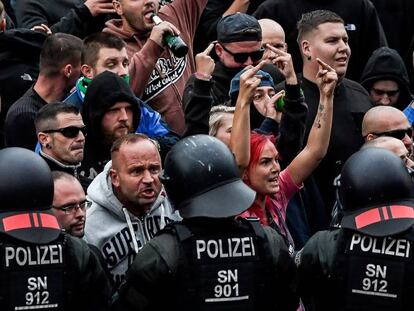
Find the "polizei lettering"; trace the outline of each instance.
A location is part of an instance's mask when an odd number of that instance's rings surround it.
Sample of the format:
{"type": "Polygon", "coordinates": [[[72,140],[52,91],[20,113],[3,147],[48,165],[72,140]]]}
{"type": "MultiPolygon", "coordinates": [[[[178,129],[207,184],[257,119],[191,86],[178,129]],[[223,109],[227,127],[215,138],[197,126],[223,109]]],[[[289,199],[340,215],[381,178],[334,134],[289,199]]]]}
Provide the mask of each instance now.
{"type": "Polygon", "coordinates": [[[63,263],[63,254],[62,245],[59,244],[55,245],[49,245],[27,246],[8,246],[4,247],[4,262],[6,268],[14,266],[31,266],[42,265],[59,264],[63,263]]]}
{"type": "Polygon", "coordinates": [[[352,252],[359,252],[376,254],[396,257],[409,258],[411,257],[411,241],[404,239],[396,239],[389,237],[379,238],[357,234],[358,233],[354,233],[350,242],[348,250],[352,252]]]}
{"type": "Polygon", "coordinates": [[[240,257],[250,257],[255,256],[255,248],[252,237],[241,237],[243,238],[234,237],[232,238],[222,239],[196,240],[196,245],[197,259],[201,260],[200,259],[204,256],[211,259],[219,258],[240,257]]]}

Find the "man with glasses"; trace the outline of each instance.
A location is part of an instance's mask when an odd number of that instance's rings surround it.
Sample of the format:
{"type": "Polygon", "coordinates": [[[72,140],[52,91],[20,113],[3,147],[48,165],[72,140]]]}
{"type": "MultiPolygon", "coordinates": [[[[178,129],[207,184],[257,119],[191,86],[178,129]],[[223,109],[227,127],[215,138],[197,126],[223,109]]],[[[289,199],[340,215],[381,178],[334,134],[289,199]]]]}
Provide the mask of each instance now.
{"type": "Polygon", "coordinates": [[[263,57],[264,51],[262,47],[262,32],[258,21],[253,17],[247,14],[241,13],[235,13],[224,17],[217,23],[217,42],[215,42],[214,51],[218,58],[211,76],[206,77],[205,74],[196,72],[189,80],[186,87],[184,98],[184,106],[186,107],[193,91],[196,87],[197,80],[207,80],[215,83],[211,87],[211,94],[213,98],[213,105],[225,104],[229,99],[229,93],[230,83],[233,77],[244,68],[249,65],[257,65],[263,57]]]}
{"type": "Polygon", "coordinates": [[[36,115],[35,122],[36,131],[40,148],[39,153],[48,164],[51,170],[58,170],[63,171],[79,178],[78,169],[83,158],[86,132],[86,128],[83,122],[82,117],[79,111],[76,107],[70,106],[61,102],[56,102],[45,106],[40,109],[36,115]]]}
{"type": "Polygon", "coordinates": [[[389,106],[378,106],[370,109],[364,116],[362,124],[362,134],[366,142],[372,140],[378,137],[387,136],[396,138],[402,141],[409,152],[409,155],[412,156],[413,147],[412,134],[412,128],[406,116],[399,109],[389,106]]]}
{"type": "Polygon", "coordinates": [[[84,234],[86,214],[86,209],[90,207],[91,202],[87,201],[84,190],[78,180],[73,176],[61,171],[53,171],[52,175],[54,183],[53,210],[62,228],[69,234],[76,237],[82,238],[84,234]]]}
{"type": "Polygon", "coordinates": [[[80,177],[78,171],[84,156],[84,149],[86,132],[86,128],[83,122],[81,115],[76,107],[59,102],[43,106],[36,115],[35,122],[36,131],[40,148],[39,154],[47,163],[52,171],[56,170],[65,172],[77,178],[80,177]]]}

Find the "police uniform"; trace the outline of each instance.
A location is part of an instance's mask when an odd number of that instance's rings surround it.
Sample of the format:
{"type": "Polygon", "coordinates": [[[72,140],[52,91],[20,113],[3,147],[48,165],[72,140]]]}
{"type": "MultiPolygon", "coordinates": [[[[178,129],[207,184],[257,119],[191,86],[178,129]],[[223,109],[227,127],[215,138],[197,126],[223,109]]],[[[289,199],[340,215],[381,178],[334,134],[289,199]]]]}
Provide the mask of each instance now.
{"type": "Polygon", "coordinates": [[[397,310],[413,310],[414,272],[413,249],[414,245],[414,184],[410,175],[400,158],[386,150],[377,148],[368,148],[353,155],[345,164],[341,174],[338,195],[338,200],[342,216],[340,228],[317,232],[296,256],[299,278],[299,292],[305,304],[306,310],[362,310],[366,311],[397,310]]]}
{"type": "Polygon", "coordinates": [[[296,274],[296,268],[282,237],[270,227],[262,227],[257,220],[234,219],[234,216],[249,208],[255,197],[255,192],[246,186],[240,178],[234,158],[227,146],[215,138],[204,135],[190,136],[179,142],[167,155],[165,167],[161,179],[170,198],[183,218],[183,222],[170,224],[145,246],[137,255],[126,276],[126,280],[119,292],[119,298],[114,306],[114,310],[160,310],[165,307],[174,310],[261,310],[267,308],[286,310],[297,310],[298,300],[293,282],[296,274]]]}
{"type": "Polygon", "coordinates": [[[31,151],[21,148],[7,148],[0,151],[0,277],[0,310],[107,310],[110,292],[109,283],[96,255],[92,253],[85,242],[63,233],[56,218],[51,209],[53,198],[53,182],[51,173],[45,161],[31,151]]]}

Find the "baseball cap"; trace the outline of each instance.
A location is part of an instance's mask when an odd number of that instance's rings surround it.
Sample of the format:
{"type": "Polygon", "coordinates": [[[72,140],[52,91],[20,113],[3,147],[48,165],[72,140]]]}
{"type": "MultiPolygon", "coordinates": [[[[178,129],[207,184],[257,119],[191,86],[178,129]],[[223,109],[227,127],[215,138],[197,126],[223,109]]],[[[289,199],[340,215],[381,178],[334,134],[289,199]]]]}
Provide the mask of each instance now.
{"type": "Polygon", "coordinates": [[[222,43],[226,43],[248,41],[262,41],[262,33],[260,25],[256,18],[250,15],[238,12],[234,14],[228,15],[224,17],[218,22],[217,27],[217,38],[218,42],[222,43]]]}
{"type": "MultiPolygon", "coordinates": [[[[235,75],[231,81],[229,93],[229,97],[230,97],[232,102],[236,102],[239,93],[240,87],[240,77],[246,70],[245,68],[235,75]]],[[[273,79],[270,74],[262,70],[257,70],[257,75],[261,76],[261,81],[259,87],[269,86],[275,89],[275,85],[273,79]]]]}

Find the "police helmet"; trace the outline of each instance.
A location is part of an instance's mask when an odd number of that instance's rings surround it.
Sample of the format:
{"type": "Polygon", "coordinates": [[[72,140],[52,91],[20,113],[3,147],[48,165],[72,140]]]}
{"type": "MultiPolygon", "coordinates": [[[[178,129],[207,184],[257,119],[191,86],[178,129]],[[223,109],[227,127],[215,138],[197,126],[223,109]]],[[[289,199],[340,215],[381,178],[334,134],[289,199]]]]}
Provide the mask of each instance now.
{"type": "Polygon", "coordinates": [[[61,231],[60,227],[56,218],[51,210],[54,192],[53,179],[49,168],[46,162],[39,156],[28,149],[13,147],[0,150],[0,232],[26,242],[39,243],[47,243],[57,238],[61,231]]]}
{"type": "Polygon", "coordinates": [[[223,218],[237,215],[248,209],[254,201],[255,192],[242,181],[233,155],[227,146],[216,138],[206,135],[197,135],[183,139],[176,144],[167,155],[163,172],[160,177],[171,201],[178,210],[183,218],[200,217],[223,218]]]}
{"type": "Polygon", "coordinates": [[[414,183],[409,172],[401,159],[390,151],[380,148],[367,148],[352,155],[345,163],[341,173],[339,189],[339,199],[343,215],[340,226],[374,236],[388,236],[405,231],[414,224],[414,183]]]}

